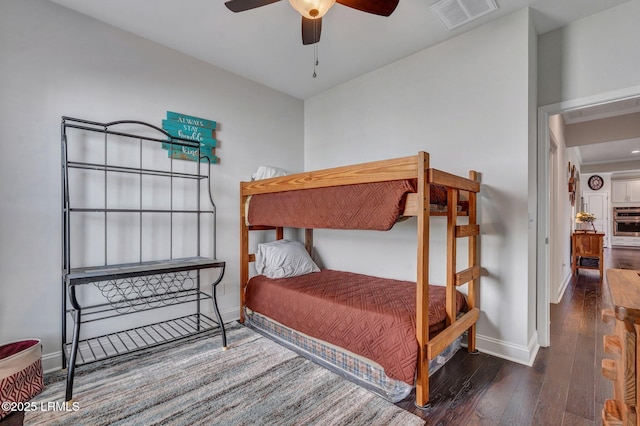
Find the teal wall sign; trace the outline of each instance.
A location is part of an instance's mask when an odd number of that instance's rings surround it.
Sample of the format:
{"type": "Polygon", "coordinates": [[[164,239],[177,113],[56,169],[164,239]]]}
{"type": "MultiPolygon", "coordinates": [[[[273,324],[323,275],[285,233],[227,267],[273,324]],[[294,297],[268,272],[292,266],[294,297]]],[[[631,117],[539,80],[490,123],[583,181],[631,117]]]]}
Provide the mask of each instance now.
{"type": "MultiPolygon", "coordinates": [[[[175,146],[171,147],[168,151],[168,155],[170,158],[183,160],[196,161],[197,157],[197,149],[191,147],[181,146],[175,146]]],[[[213,150],[206,151],[205,149],[200,149],[200,158],[201,162],[207,163],[210,159],[211,164],[219,163],[218,157],[214,155],[213,150]]]]}
{"type": "Polygon", "coordinates": [[[186,115],[173,112],[167,110],[167,119],[170,120],[176,121],[182,124],[187,124],[210,129],[215,131],[217,124],[215,121],[200,118],[186,115]]]}
{"type": "Polygon", "coordinates": [[[216,147],[216,141],[214,138],[215,131],[207,128],[186,124],[182,124],[176,121],[166,120],[162,120],[162,128],[173,136],[199,142],[203,142],[212,147],[216,147]]]}
{"type": "MultiPolygon", "coordinates": [[[[200,143],[200,157],[209,157],[212,163],[218,163],[219,159],[215,154],[215,149],[217,145],[217,141],[215,138],[215,131],[217,124],[215,121],[168,111],[167,112],[167,119],[162,120],[162,128],[173,137],[185,139],[200,143]]],[[[168,156],[172,158],[193,161],[198,161],[198,149],[190,147],[172,144],[169,142],[165,142],[161,146],[168,151],[168,156]]],[[[208,161],[205,158],[200,161],[208,161]]]]}

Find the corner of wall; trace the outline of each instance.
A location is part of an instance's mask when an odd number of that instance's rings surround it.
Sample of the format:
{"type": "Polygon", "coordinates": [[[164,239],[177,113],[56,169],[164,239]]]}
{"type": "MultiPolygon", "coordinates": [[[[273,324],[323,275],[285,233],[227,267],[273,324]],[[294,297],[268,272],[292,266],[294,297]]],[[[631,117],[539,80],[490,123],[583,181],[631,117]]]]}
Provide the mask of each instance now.
{"type": "Polygon", "coordinates": [[[527,346],[518,345],[498,339],[492,338],[487,336],[477,335],[477,347],[479,351],[494,356],[528,366],[532,366],[534,362],[539,349],[538,338],[537,332],[534,332],[530,339],[527,346]]]}

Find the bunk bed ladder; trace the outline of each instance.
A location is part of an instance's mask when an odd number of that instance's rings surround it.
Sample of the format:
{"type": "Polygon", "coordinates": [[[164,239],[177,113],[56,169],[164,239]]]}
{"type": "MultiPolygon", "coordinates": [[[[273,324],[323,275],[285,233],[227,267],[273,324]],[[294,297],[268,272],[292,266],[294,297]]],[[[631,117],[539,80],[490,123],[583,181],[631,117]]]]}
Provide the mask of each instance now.
{"type": "Polygon", "coordinates": [[[249,197],[249,196],[243,194],[242,185],[241,181],[240,186],[241,201],[240,199],[240,250],[240,287],[240,324],[245,322],[244,308],[246,300],[245,297],[245,291],[247,283],[249,279],[249,264],[250,260],[249,247],[249,228],[247,224],[245,205],[249,197]]]}
{"type": "Polygon", "coordinates": [[[428,153],[420,153],[418,163],[418,251],[416,336],[419,347],[419,358],[416,382],[416,396],[415,405],[422,410],[429,410],[429,361],[434,359],[458,337],[467,331],[468,352],[477,353],[476,346],[475,325],[479,317],[479,312],[476,301],[476,289],[481,272],[477,247],[477,238],[480,233],[477,217],[477,194],[479,190],[478,173],[470,170],[469,177],[470,183],[450,181],[444,173],[429,169],[428,153]],[[446,286],[446,320],[447,328],[429,341],[428,322],[429,277],[428,270],[429,246],[429,215],[430,185],[434,183],[447,185],[447,237],[446,286]],[[468,267],[460,272],[457,268],[457,242],[458,238],[468,238],[468,267]],[[467,300],[468,312],[456,319],[456,288],[466,284],[468,289],[467,300]],[[458,225],[458,212],[459,190],[468,191],[468,225],[458,225]]]}

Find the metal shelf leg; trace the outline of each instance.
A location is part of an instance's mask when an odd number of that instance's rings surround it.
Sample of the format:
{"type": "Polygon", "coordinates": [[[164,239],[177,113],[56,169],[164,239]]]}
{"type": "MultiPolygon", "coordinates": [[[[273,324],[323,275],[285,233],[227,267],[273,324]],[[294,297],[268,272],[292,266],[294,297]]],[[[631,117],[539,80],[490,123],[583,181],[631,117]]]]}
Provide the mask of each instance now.
{"type": "Polygon", "coordinates": [[[78,346],[80,333],[81,317],[81,309],[77,301],[74,286],[70,286],[69,293],[71,303],[75,309],[74,316],[74,325],[72,345],[71,351],[67,367],[67,375],[65,399],[68,402],[72,400],[73,396],[73,385],[78,346]]]}
{"type": "Polygon", "coordinates": [[[224,325],[218,306],[216,292],[216,287],[221,281],[223,277],[225,268],[222,266],[222,270],[218,278],[212,285],[212,301],[214,312],[221,330],[223,350],[227,350],[227,344],[226,333],[224,325]]]}

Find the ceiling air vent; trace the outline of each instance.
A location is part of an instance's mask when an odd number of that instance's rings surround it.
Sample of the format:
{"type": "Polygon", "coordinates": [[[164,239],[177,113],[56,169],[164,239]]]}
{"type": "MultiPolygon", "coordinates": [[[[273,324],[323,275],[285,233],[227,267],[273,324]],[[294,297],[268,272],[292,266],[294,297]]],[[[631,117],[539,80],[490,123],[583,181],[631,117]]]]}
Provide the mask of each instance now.
{"type": "Polygon", "coordinates": [[[493,11],[497,10],[497,6],[494,0],[441,0],[430,6],[431,10],[445,26],[447,29],[452,30],[458,27],[493,11]]]}

